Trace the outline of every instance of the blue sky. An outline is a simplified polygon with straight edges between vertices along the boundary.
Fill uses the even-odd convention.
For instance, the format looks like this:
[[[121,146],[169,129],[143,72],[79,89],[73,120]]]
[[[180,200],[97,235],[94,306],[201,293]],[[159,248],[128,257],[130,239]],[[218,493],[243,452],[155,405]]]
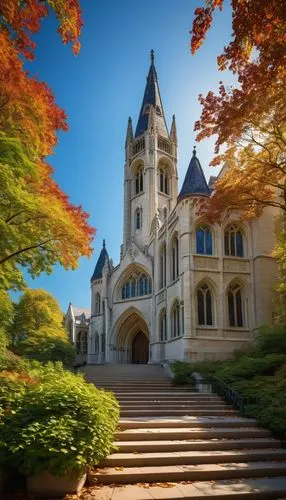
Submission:
[[[75,59],[70,48],[63,46],[56,32],[57,23],[51,16],[43,23],[41,31],[35,38],[37,45],[36,60],[27,66],[30,72],[46,82],[54,92],[57,102],[67,112],[70,131],[59,135],[59,143],[50,161],[55,170],[55,178],[74,204],[81,205],[91,214],[90,221],[97,231],[93,246],[94,253],[91,259],[80,258],[78,270],[68,272],[57,265],[50,276],[43,274],[35,280],[28,279],[29,286],[35,288],[45,288],[59,300],[61,307],[65,311],[70,301],[77,306],[88,307],[90,303],[90,278],[102,245],[102,239],[106,238],[107,249],[115,264],[119,261],[119,250],[122,238],[124,146],[128,115],[132,117],[135,128],[140,108],[150,61],[150,48],[155,50],[155,61],[163,104],[168,125],[170,126],[172,114],[176,115],[178,134],[179,170],[179,188],[182,183],[189,163],[195,139],[194,122],[200,117],[200,107],[197,97],[199,93],[206,94],[208,90],[216,90],[221,79],[227,84],[232,83],[232,75],[217,71],[216,59],[230,39],[231,31],[231,12],[229,6],[215,16],[215,22],[202,49],[193,57],[190,52],[189,45],[194,8],[203,3],[197,0],[81,0],[84,24],[81,40],[82,48],[79,56]],[[197,144],[197,153],[207,177],[217,170],[208,166],[213,154],[213,139]]]

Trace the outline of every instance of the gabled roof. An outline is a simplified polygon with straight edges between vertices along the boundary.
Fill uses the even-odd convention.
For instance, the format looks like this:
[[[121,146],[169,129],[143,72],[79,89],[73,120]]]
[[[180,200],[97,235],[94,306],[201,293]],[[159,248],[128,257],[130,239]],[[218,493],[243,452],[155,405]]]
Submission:
[[[87,320],[88,319],[89,319],[91,315],[91,310],[88,308],[81,308],[71,305],[75,317],[79,317],[83,315],[84,314]]]
[[[206,181],[203,170],[199,161],[196,155],[196,150],[194,146],[193,154],[185,178],[184,182],[179,195],[178,200],[191,196],[209,196],[211,192],[209,187]]]
[[[148,107],[153,106],[155,110],[156,121],[156,125],[158,128],[159,134],[168,137],[168,132],[165,120],[163,107],[160,95],[157,73],[155,68],[154,61],[154,52],[152,49],[151,54],[151,63],[147,79],[144,95],[140,112],[135,133],[135,137],[137,137],[144,133],[148,128],[149,114]]]
[[[100,254],[95,267],[91,280],[91,282],[95,280],[103,278],[102,277],[102,272],[105,264],[106,258],[109,262],[109,259],[107,251],[105,245],[105,240],[103,240],[103,246]]]

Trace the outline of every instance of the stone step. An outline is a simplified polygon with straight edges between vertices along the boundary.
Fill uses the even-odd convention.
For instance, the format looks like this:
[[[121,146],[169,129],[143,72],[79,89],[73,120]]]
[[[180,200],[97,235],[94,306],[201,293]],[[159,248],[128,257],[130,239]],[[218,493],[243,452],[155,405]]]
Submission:
[[[150,390],[142,392],[142,395],[147,396],[161,396],[165,395],[167,396],[171,394],[172,396],[177,395],[175,396],[186,397],[190,396],[195,397],[199,400],[207,395],[212,396],[213,396],[212,393],[198,393],[190,391],[187,389],[184,391],[179,391],[174,388],[173,387],[172,391],[152,391]],[[115,392],[117,396],[134,396],[138,397],[138,392],[133,390],[131,391],[125,391],[122,390],[118,391],[112,391]],[[141,398],[141,394],[140,392],[140,396]]]
[[[160,401],[161,402],[186,402],[184,401],[191,402],[212,402],[223,401],[223,399],[218,396],[210,397],[206,397],[196,398],[186,393],[184,396],[180,395],[160,396],[161,395],[156,396],[156,393],[153,397],[148,395],[142,394],[137,395],[133,396],[129,396],[128,394],[120,396],[116,395],[117,399],[121,402],[129,402],[135,404],[145,401],[148,402]]]
[[[148,453],[117,453],[110,455],[98,465],[101,467],[134,467],[153,466],[176,465],[188,465],[224,463],[246,462],[253,461],[273,461],[286,460],[286,449],[281,449],[277,449],[231,450],[224,451],[220,450],[212,451],[192,451]]]
[[[270,437],[271,438],[243,438],[241,435],[241,438],[217,439],[205,439],[183,440],[177,440],[143,441],[115,441],[114,445],[117,451],[121,453],[141,453],[166,452],[199,451],[222,450],[254,449],[269,448],[277,449],[281,446],[280,441]]]
[[[119,398],[115,398],[119,401],[120,405],[130,405],[134,407],[132,408],[137,408],[138,406],[147,405],[155,405],[153,404],[159,405],[159,404],[164,406],[175,405],[210,405],[208,406],[226,404],[223,400],[219,399],[211,400],[205,399],[207,400],[198,400],[186,398],[187,399],[163,399],[159,398],[149,399],[142,399],[134,401],[126,399]]]
[[[141,410],[139,409],[129,410],[121,409],[120,414],[121,417],[126,417],[139,416],[143,417],[144,416],[148,417],[153,416],[163,416],[161,417],[170,416],[183,416],[187,415],[196,416],[216,416],[233,415],[237,414],[236,410],[232,409],[232,407],[221,409],[190,409],[192,408],[186,409],[172,409],[168,408],[164,410],[158,409]]]
[[[121,430],[132,429],[138,429],[143,428],[147,429],[154,428],[194,428],[198,427],[202,428],[215,427],[257,427],[257,423],[256,420],[247,418],[239,417],[188,417],[174,418],[149,418],[142,419],[138,418],[120,419],[119,422],[119,427]]]
[[[108,484],[112,483],[121,484],[132,484],[140,482],[147,482],[149,483],[171,481],[169,482],[180,481],[211,481],[223,479],[229,479],[255,477],[286,476],[286,461],[274,462],[264,461],[262,462],[248,462],[226,463],[175,466],[135,467],[117,468],[99,468],[88,472],[88,480],[89,484]]]
[[[226,410],[233,409],[232,407],[222,402],[215,403],[211,404],[208,402],[204,402],[199,404],[195,403],[191,403],[185,402],[183,404],[175,403],[168,403],[170,404],[164,403],[155,402],[150,404],[146,403],[137,404],[136,406],[126,403],[120,403],[121,410],[131,410],[135,408],[137,411],[146,410],[152,410],[156,409],[165,410],[168,414],[168,410],[183,409],[186,411],[201,410],[221,410],[225,409]]]
[[[237,480],[222,480],[207,482],[201,481],[197,481],[190,483],[169,483],[155,485],[145,484],[135,485],[105,486],[100,486],[98,490],[99,496],[94,498],[99,498],[103,500],[166,500],[202,500],[206,498],[220,500],[254,500],[267,499],[272,500],[286,496],[286,476],[280,477],[272,477]]]
[[[203,440],[212,439],[236,439],[254,437],[267,437],[271,436],[271,432],[265,429],[252,427],[248,428],[245,427],[241,428],[218,428],[200,429],[188,428],[184,429],[178,428],[153,428],[129,429],[121,431],[117,431],[114,438],[119,441],[137,441],[184,440],[205,439]]]

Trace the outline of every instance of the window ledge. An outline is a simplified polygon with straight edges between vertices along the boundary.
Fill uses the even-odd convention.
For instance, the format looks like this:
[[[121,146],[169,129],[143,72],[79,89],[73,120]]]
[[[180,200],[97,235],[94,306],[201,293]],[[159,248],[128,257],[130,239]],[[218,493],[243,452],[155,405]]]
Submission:
[[[180,280],[180,276],[178,276],[178,277],[167,285],[167,289],[168,288],[172,286]]]
[[[244,326],[240,327],[228,327],[224,328],[224,331],[233,331],[244,332],[248,332],[251,330],[248,327]]]
[[[183,338],[183,334],[179,335],[179,336],[166,340],[166,343],[170,343],[176,341],[176,340],[181,339]]]
[[[116,303],[125,303],[131,301],[143,300],[152,298],[152,294],[147,294],[149,295],[144,295],[140,296],[132,297],[124,299],[119,299],[113,302]]]
[[[214,325],[196,325],[196,329],[203,330],[218,330],[218,327]]]
[[[134,195],[130,198],[131,200],[131,201],[145,194],[145,191],[141,191],[141,192]]]

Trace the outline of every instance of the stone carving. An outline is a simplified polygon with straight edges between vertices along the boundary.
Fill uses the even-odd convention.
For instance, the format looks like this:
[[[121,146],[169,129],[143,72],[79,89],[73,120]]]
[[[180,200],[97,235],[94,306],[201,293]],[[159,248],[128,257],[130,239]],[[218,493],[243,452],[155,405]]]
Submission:
[[[195,257],[195,267],[198,269],[218,269],[218,262],[217,260],[205,257]]]
[[[233,272],[249,272],[249,262],[247,261],[234,260],[230,259],[225,259],[224,262],[224,271]]]
[[[138,249],[132,244],[131,244],[128,250],[128,253],[132,262],[134,262],[139,253]]]
[[[165,301],[165,297],[166,293],[164,289],[163,291],[158,294],[157,297],[157,305],[164,301]]]

